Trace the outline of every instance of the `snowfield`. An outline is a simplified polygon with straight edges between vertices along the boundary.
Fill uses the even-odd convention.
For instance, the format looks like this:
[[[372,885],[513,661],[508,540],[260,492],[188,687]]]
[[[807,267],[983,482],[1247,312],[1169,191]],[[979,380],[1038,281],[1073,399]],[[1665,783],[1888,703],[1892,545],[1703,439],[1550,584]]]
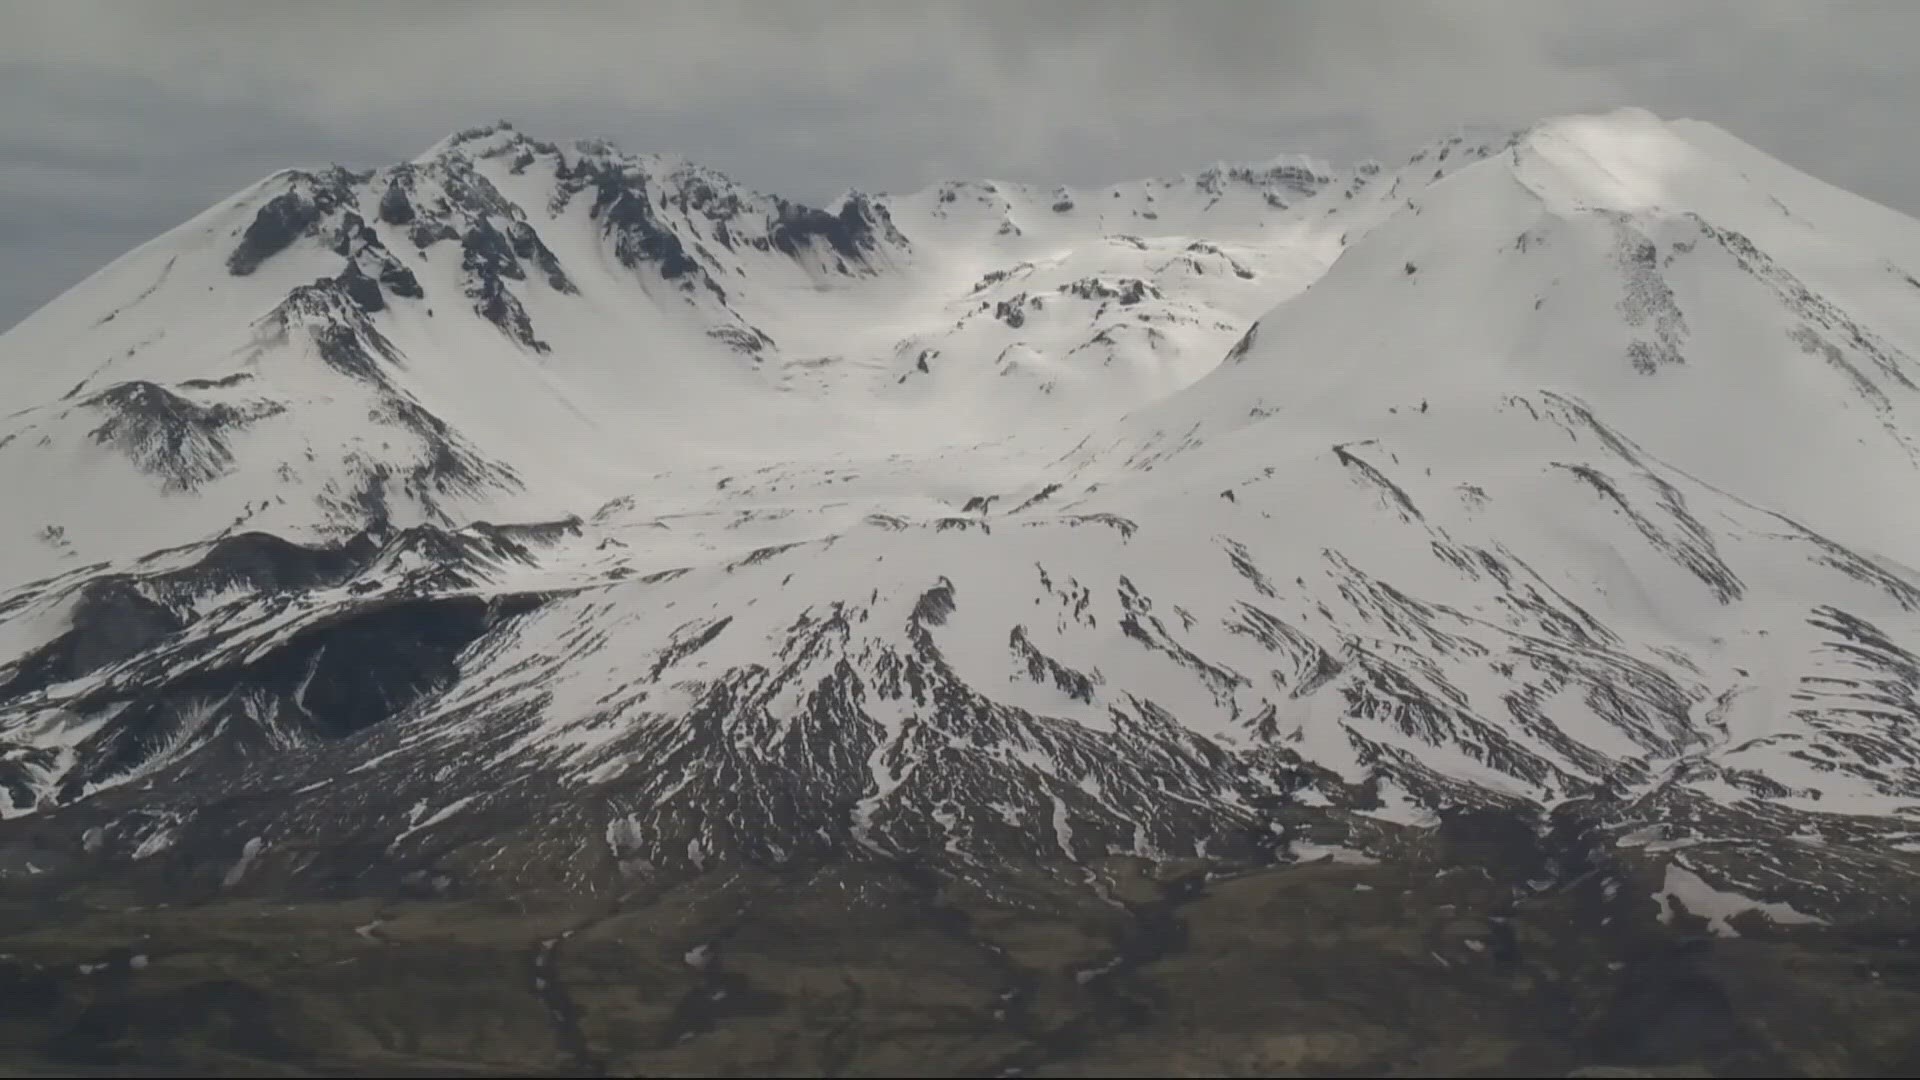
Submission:
[[[610,861],[624,867],[913,854],[951,865],[1362,851],[1373,827],[1418,827],[1463,806],[1536,814],[1578,804],[1596,827],[1689,851],[1661,896],[1723,898],[1809,920],[1847,886],[1851,856],[1805,857],[1822,843],[1892,849],[1920,814],[1920,224],[1801,174],[1708,125],[1629,110],[1435,142],[1397,167],[1291,158],[1084,191],[976,181],[803,208],[678,159],[540,142],[503,125],[467,131],[392,169],[278,173],[108,266],[0,340],[0,816],[72,818],[133,859],[218,849],[236,878],[278,858],[318,879],[384,865],[471,877],[588,879]],[[1337,811],[1351,835],[1310,841],[1277,823],[1280,808]]]

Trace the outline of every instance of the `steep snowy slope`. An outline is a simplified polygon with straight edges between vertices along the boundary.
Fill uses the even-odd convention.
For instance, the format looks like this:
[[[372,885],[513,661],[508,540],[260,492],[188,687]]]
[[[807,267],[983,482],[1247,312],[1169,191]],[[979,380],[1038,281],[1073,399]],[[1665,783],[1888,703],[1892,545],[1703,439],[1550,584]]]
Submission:
[[[619,869],[910,855],[957,867],[1085,864],[1102,856],[1284,858],[1329,842],[1365,846],[1464,806],[1531,816],[1567,805],[1621,842],[1697,849],[1690,868],[1818,910],[1845,897],[1866,853],[1895,858],[1920,813],[1920,472],[1920,226],[1798,174],[1711,128],[1630,111],[1438,141],[1396,170],[1289,161],[1086,191],[973,182],[810,209],[753,194],[696,165],[476,128],[409,164],[368,174],[282,174],[112,266],[0,342],[15,413],[0,436],[0,485],[18,520],[0,553],[0,778],[11,815],[69,823],[110,859],[233,859],[321,882],[428,871],[459,881],[588,880]]]
[[[1643,113],[1544,123],[1518,137],[1496,158],[1410,193],[1406,210],[1357,242],[1309,294],[1265,317],[1212,385],[1142,414],[1166,438],[1187,436],[1191,424],[1245,423],[1225,402],[1251,397],[1289,419],[1342,420],[1356,430],[1393,408],[1472,408],[1504,393],[1544,388],[1580,397],[1662,460],[1707,482],[1805,520],[1909,565],[1920,560],[1920,509],[1906,496],[1920,479],[1919,288],[1906,279],[1920,259],[1915,224],[1837,192],[1802,194],[1799,218],[1768,192],[1771,179],[1798,191],[1781,165],[1721,166],[1674,129]],[[1369,318],[1391,304],[1393,319]]]
[[[832,454],[874,447],[925,449],[1005,431],[1008,409],[1077,424],[1163,394],[1199,376],[1253,316],[1316,276],[1337,249],[1287,205],[1334,180],[1302,165],[1210,171],[1191,181],[1137,184],[1085,196],[1098,210],[1010,185],[950,185],[901,201],[852,195],[825,211],[758,195],[683,160],[626,156],[598,142],[561,150],[498,125],[455,135],[415,161],[381,171],[282,172],[127,256],[8,333],[0,495],[17,513],[0,540],[8,580],[245,528],[337,538],[377,520],[450,523],[485,516],[552,517],[632,491],[636,477],[710,456]],[[63,498],[83,480],[100,498]]]

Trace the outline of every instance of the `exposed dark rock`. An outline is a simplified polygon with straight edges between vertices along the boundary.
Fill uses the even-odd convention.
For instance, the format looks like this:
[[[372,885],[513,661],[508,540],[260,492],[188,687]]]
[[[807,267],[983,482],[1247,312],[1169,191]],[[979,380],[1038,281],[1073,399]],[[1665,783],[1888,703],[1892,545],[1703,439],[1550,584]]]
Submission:
[[[326,587],[344,580],[366,563],[379,548],[364,533],[336,547],[312,547],[295,544],[268,533],[250,532],[221,538],[188,566],[147,576],[115,575],[88,582],[81,590],[66,632],[26,657],[10,672],[0,671],[0,706],[9,699],[81,677],[159,645],[194,621],[191,608],[197,599],[239,590],[260,596]]]
[[[355,185],[364,182],[370,174],[360,175],[335,167],[317,174],[295,171],[284,174],[290,189],[266,201],[244,232],[240,242],[227,260],[228,271],[237,277],[250,274],[263,262],[287,247],[300,236],[313,235],[321,222],[337,208],[352,204]]]
[[[475,169],[472,162],[461,153],[439,158],[427,168],[428,175],[437,180],[445,194],[447,211],[458,211],[468,222],[483,217],[519,220],[524,214],[519,207],[498,190],[484,174]]]
[[[411,270],[396,260],[383,265],[378,279],[380,284],[397,296],[412,299],[424,299],[424,290]]]
[[[1112,284],[1097,278],[1085,278],[1070,283],[1062,287],[1062,292],[1084,299],[1093,300],[1115,300],[1122,306],[1132,306],[1149,298],[1158,299],[1163,296],[1156,287],[1140,279],[1132,278],[1123,278]]]
[[[549,285],[557,291],[570,294],[576,293],[577,289],[563,271],[556,256],[545,244],[531,225],[523,221],[515,221],[509,230],[508,234],[514,255],[520,259],[533,261],[547,277]]]
[[[349,211],[342,215],[331,243],[332,251],[344,257],[353,257],[356,248],[366,246],[381,248],[377,233],[356,213]]]
[[[855,194],[844,200],[837,214],[781,200],[777,201],[777,214],[768,231],[769,240],[776,249],[795,258],[815,239],[822,239],[844,261],[861,264],[884,243],[903,244],[904,240],[894,227],[886,208],[863,195]]]
[[[651,262],[662,277],[670,281],[703,272],[698,262],[688,254],[679,236],[656,218],[643,175],[629,175],[620,163],[584,159],[562,177],[564,191],[591,186],[596,194],[589,215],[601,223],[602,230],[614,243],[614,254],[622,265],[631,269]]]
[[[1091,703],[1098,678],[1097,672],[1091,676],[1067,667],[1043,653],[1032,643],[1025,627],[1016,625],[1010,633],[1009,647],[1016,661],[1024,665],[1032,681],[1045,685],[1051,685],[1075,700]]]
[[[153,579],[155,589],[168,590],[190,585],[198,590],[238,585],[257,592],[272,593],[308,590],[339,582],[363,565],[378,548],[371,537],[362,533],[335,547],[300,545],[269,533],[255,531],[235,534],[216,541],[196,563]]]
[[[979,293],[993,285],[1007,280],[1016,274],[1033,271],[1034,267],[1031,262],[1022,262],[1008,269],[992,271],[983,276],[971,289],[970,293]]]
[[[211,389],[231,387],[247,381],[254,377],[252,372],[241,371],[217,378],[207,379],[190,379],[181,381],[178,385],[183,388],[190,389]]]
[[[73,798],[84,783],[97,783],[147,763],[161,747],[197,740],[203,747],[194,760],[200,765],[295,742],[338,739],[385,721],[422,696],[450,685],[459,653],[499,621],[533,608],[539,597],[512,597],[493,601],[475,596],[375,601],[308,625],[260,656],[214,662],[157,684],[134,689],[130,698],[118,701],[111,687],[78,704],[81,709],[116,708],[114,722],[76,747],[82,763],[68,779],[62,798]]]
[[[397,226],[406,225],[415,219],[415,211],[402,184],[397,179],[390,182],[380,200],[379,207],[380,220],[387,224]]]
[[[1629,361],[1640,374],[1655,374],[1662,366],[1685,363],[1681,347],[1687,333],[1687,326],[1671,289],[1660,272],[1657,248],[1622,214],[1612,217],[1616,235],[1615,261],[1622,273],[1624,294],[1617,307],[1626,325],[1633,328],[1652,327],[1652,340],[1636,340],[1627,347]]]
[[[1251,166],[1218,166],[1202,172],[1196,179],[1196,184],[1202,191],[1217,197],[1225,194],[1230,184],[1241,184],[1261,189],[1270,204],[1284,205],[1279,193],[1286,192],[1302,197],[1313,194],[1330,181],[1330,177],[1307,167],[1292,165],[1276,165],[1263,168]]]
[[[284,249],[318,222],[321,212],[312,202],[296,193],[288,192],[274,197],[263,206],[245,232],[239,245],[229,257],[227,264],[230,273],[240,277],[250,274],[266,259]]]
[[[144,595],[126,578],[107,578],[86,584],[72,613],[70,628],[58,638],[27,656],[10,671],[0,667],[0,705],[19,696],[87,675],[106,665],[131,657],[165,640],[185,625],[183,620],[167,608]]]
[[[550,347],[538,338],[522,303],[507,287],[503,279],[524,280],[526,276],[515,248],[520,247],[531,257],[541,260],[555,288],[571,293],[575,290],[550,252],[523,222],[514,223],[515,239],[509,239],[485,217],[477,217],[462,239],[462,266],[468,277],[466,294],[475,301],[474,311],[524,346],[544,354]]]
[[[482,457],[446,422],[407,396],[394,395],[388,397],[373,415],[372,419],[402,428],[421,441],[425,454],[408,465],[401,479],[407,491],[431,505],[441,495],[474,493],[490,489],[515,490],[521,486],[517,474],[509,467]]]
[[[447,139],[448,149],[460,147],[465,144],[503,132],[514,132],[513,124],[504,119],[499,119],[493,122],[460,129]]]
[[[469,288],[469,296],[474,299],[474,311],[483,318],[497,326],[515,340],[538,353],[548,353],[551,347],[536,336],[530,318],[521,303],[495,275],[480,279]]]
[[[367,314],[351,297],[338,279],[323,279],[293,289],[272,316],[286,332],[307,331],[324,361],[344,374],[381,387],[389,384],[381,363],[399,364],[399,353],[375,327]]]
[[[168,491],[189,491],[226,472],[233,460],[227,437],[233,432],[284,409],[278,404],[263,401],[244,408],[226,403],[200,404],[148,381],[118,383],[85,402],[85,406],[105,415],[103,422],[88,434],[95,443],[112,447],[127,455],[141,470],[159,476]]]
[[[364,312],[373,313],[383,310],[386,304],[378,282],[362,273],[357,264],[350,262],[345,270],[333,280]]]
[[[524,280],[525,275],[509,241],[486,218],[479,218],[462,237],[462,268],[469,274],[480,278]]]
[[[1048,500],[1063,488],[1062,484],[1055,482],[1047,484],[1040,490],[1014,508],[1013,513],[1019,513]]]
[[[461,239],[461,233],[449,223],[423,218],[417,218],[413,222],[408,232],[409,237],[418,249],[424,249],[440,242]]]
[[[775,340],[757,328],[745,326],[724,326],[711,328],[707,332],[708,337],[726,343],[736,351],[746,355],[758,357],[764,350],[775,346]]]
[[[1024,292],[1014,297],[997,302],[992,309],[994,318],[1004,323],[1011,328],[1018,329],[1025,325],[1026,311],[1031,299]]]
[[[1226,356],[1228,362],[1241,362],[1250,351],[1258,336],[1259,323],[1253,323],[1237,342],[1231,347]]]
[[[1649,473],[1641,476],[1655,488],[1660,506],[1651,513],[1641,507],[1613,477],[1590,465],[1556,463],[1556,467],[1568,471],[1621,511],[1652,546],[1707,585],[1722,604],[1730,603],[1745,594],[1746,586],[1732,568],[1724,562],[1713,539],[1713,534],[1692,516],[1680,491]],[[1666,518],[1671,527],[1663,527],[1655,515]]]

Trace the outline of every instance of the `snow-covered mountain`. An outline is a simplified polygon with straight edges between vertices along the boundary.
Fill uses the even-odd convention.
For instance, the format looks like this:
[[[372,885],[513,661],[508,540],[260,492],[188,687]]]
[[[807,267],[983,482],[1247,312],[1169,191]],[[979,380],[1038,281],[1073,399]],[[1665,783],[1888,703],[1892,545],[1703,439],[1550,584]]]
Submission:
[[[1852,898],[1850,870],[1904,868],[1920,813],[1920,223],[1820,183],[1703,124],[1626,111],[1440,140],[1397,167],[1285,159],[1086,191],[978,181],[801,207],[680,160],[540,142],[501,125],[467,131],[392,169],[278,173],[124,257],[0,338],[0,814],[84,837],[87,851],[122,868],[169,864],[319,883],[418,873],[453,882],[577,879],[674,867],[911,856],[962,870],[1014,861],[1066,870],[1102,857],[1284,859],[1338,845],[1375,849],[1462,806],[1579,817],[1618,844],[1665,846],[1687,872],[1819,911]]]

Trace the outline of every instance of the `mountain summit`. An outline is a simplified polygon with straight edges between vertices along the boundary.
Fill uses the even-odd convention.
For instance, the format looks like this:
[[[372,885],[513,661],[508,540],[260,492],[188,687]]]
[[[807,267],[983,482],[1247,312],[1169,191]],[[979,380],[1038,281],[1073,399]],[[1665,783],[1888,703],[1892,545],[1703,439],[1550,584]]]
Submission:
[[[235,890],[350,892],[408,879],[475,896],[553,882],[572,889],[716,869],[909,860],[968,875],[1017,865],[1077,882],[1108,858],[1263,865],[1325,855],[1381,858],[1465,813],[1492,814],[1605,851],[1655,849],[1728,905],[1813,918],[1896,903],[1920,801],[1920,224],[1804,176],[1711,126],[1629,110],[1435,142],[1396,166],[1289,158],[1086,190],[976,180],[811,207],[751,191],[695,163],[476,127],[388,169],[279,172],[116,261],[0,339],[0,816],[0,842],[29,833],[65,852],[62,872]]]

